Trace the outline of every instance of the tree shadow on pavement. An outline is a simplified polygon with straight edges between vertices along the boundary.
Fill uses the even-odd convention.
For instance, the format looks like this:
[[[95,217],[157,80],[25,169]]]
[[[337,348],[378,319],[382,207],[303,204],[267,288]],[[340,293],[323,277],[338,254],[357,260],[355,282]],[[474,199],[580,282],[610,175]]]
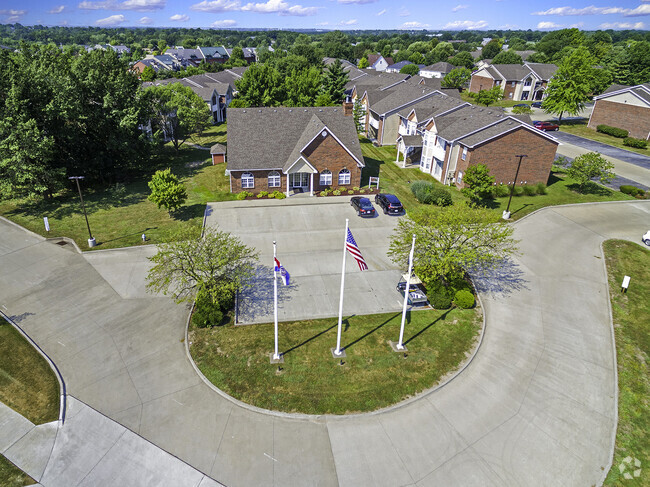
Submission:
[[[486,267],[474,268],[469,271],[477,291],[483,293],[487,293],[507,295],[515,291],[525,289],[529,289],[527,285],[528,281],[524,277],[524,273],[516,262],[509,258],[503,260],[497,265],[493,267]]]
[[[258,264],[255,267],[253,276],[249,282],[249,286],[239,293],[238,304],[238,322],[256,322],[261,318],[270,316],[272,321],[274,306],[273,267]],[[290,299],[290,293],[298,287],[291,282],[288,287],[284,285],[278,274],[278,305],[284,301]]]

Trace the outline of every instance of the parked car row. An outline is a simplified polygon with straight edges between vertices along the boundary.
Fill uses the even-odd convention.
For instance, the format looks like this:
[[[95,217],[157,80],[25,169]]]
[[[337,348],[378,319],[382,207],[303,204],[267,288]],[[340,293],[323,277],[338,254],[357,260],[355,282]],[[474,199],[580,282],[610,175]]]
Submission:
[[[513,107],[527,107],[529,106],[533,108],[542,108],[542,102],[540,101],[534,101],[536,102],[532,102],[530,105],[526,103],[522,103],[513,105]]]
[[[375,196],[375,204],[382,208],[384,214],[401,214],[405,211],[399,199],[395,195],[384,193],[380,193]],[[376,211],[372,203],[369,198],[358,196],[353,196],[350,201],[350,203],[360,217],[373,217],[376,215]]]

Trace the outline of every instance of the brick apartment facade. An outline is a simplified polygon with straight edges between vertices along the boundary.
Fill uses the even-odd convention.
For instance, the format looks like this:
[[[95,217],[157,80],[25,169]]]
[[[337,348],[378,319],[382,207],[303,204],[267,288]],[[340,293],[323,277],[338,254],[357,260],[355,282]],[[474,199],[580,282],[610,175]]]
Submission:
[[[603,124],[627,130],[630,136],[646,140],[650,139],[650,83],[631,87],[616,86],[597,97],[588,126],[595,130],[597,126]]]

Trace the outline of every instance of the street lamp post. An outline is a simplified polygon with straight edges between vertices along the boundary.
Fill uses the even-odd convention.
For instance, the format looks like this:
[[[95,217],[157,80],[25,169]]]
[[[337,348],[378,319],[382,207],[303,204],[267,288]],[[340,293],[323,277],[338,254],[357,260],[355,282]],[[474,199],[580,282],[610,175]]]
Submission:
[[[509,212],[510,205],[514,191],[514,189],[520,168],[521,164],[523,158],[527,157],[527,155],[515,155],[517,156],[514,156],[519,158],[518,164],[515,176],[512,187],[511,188],[507,209],[503,212],[502,217],[505,221],[506,220],[510,218],[510,210]]]
[[[67,178],[71,180],[75,180],[78,190],[82,207],[84,214],[89,234],[88,245],[91,249],[96,246],[96,241],[93,237],[90,228],[85,207],[79,182],[80,179],[84,179],[84,176],[72,176],[72,177]]]

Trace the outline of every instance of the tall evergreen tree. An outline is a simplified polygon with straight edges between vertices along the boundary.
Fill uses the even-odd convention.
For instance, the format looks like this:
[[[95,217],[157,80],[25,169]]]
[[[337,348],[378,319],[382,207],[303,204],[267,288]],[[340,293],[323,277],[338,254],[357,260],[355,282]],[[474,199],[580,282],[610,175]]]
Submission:
[[[329,95],[331,100],[336,103],[340,103],[343,101],[345,88],[348,81],[348,74],[343,68],[341,61],[337,59],[327,67],[324,77],[323,86],[323,91]]]

